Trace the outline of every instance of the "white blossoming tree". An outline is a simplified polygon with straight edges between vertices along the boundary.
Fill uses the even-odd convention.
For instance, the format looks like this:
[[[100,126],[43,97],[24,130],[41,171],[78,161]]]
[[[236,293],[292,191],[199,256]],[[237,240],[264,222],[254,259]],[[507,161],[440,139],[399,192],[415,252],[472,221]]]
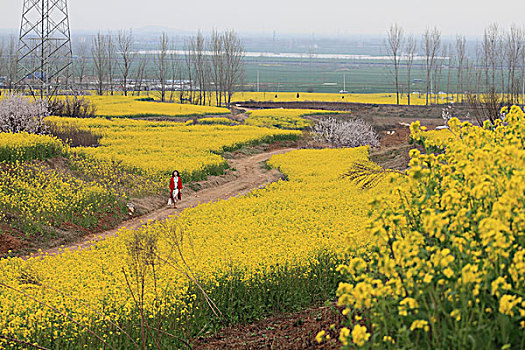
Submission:
[[[315,141],[330,143],[336,147],[355,147],[367,145],[374,147],[379,145],[379,139],[377,134],[373,129],[371,125],[361,119],[347,120],[340,120],[330,117],[317,122],[312,128],[312,133]]]
[[[44,118],[48,115],[48,111],[46,103],[42,101],[32,101],[23,96],[14,94],[5,97],[0,100],[0,132],[9,132],[16,133],[20,132],[41,133],[44,127]]]

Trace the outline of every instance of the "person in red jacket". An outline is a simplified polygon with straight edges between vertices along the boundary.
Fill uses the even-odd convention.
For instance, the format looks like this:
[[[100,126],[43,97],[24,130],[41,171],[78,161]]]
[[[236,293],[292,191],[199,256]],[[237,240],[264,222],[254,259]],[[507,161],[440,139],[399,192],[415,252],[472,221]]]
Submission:
[[[182,181],[178,171],[174,171],[170,180],[170,197],[168,203],[168,205],[173,204],[175,209],[176,208],[178,207],[176,205],[178,200],[182,200],[181,199]]]

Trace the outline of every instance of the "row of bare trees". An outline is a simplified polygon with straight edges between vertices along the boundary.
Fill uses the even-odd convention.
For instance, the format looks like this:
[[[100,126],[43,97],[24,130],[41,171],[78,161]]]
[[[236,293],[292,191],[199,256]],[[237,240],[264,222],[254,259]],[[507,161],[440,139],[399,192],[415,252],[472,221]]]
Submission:
[[[80,87],[87,88],[86,77],[90,77],[95,86],[98,94],[104,94],[107,90],[112,95],[117,87],[123,91],[125,95],[138,93],[151,87],[159,92],[161,101],[172,101],[177,98],[182,102],[186,102],[203,105],[229,105],[233,94],[241,83],[244,76],[244,49],[240,37],[233,31],[213,31],[209,37],[200,32],[185,40],[183,51],[176,51],[174,43],[165,32],[161,35],[153,52],[137,52],[134,46],[135,40],[131,31],[122,31],[115,35],[98,33],[90,43],[82,42],[76,48],[74,61],[76,81]]]
[[[437,28],[427,28],[419,42],[413,35],[405,35],[403,28],[396,24],[392,24],[387,33],[386,48],[392,60],[392,68],[393,82],[396,92],[398,105],[400,101],[400,95],[407,93],[409,105],[410,99],[413,74],[414,59],[419,58],[423,63],[419,65],[424,72],[425,82],[426,105],[432,103],[432,96],[438,102],[437,92],[444,88],[447,100],[455,96],[457,102],[466,102],[470,99],[499,99],[499,104],[523,102],[523,95],[525,83],[525,29],[513,25],[507,30],[503,30],[496,24],[489,25],[485,30],[481,41],[472,46],[471,55],[467,50],[467,42],[464,36],[458,34],[454,42],[444,43],[441,33]],[[405,79],[400,75],[403,67],[405,73]]]
[[[14,88],[16,83],[17,75],[17,61],[16,57],[17,53],[17,38],[14,36],[10,36],[0,40],[0,76],[5,78],[4,84],[11,92]]]
[[[130,87],[130,82],[133,81],[133,94],[136,92],[140,95],[146,76],[145,71],[150,57],[143,56],[137,59],[138,55],[134,48],[134,39],[132,31],[121,31],[116,35],[99,33],[94,37],[90,46],[85,42],[80,43],[76,51],[74,66],[77,85],[80,89],[86,88],[85,81],[86,77],[91,77],[94,79],[97,93],[101,95],[108,90],[112,96],[115,91],[117,84],[127,97]],[[162,79],[167,79],[164,75]],[[116,80],[120,81],[116,84]]]
[[[238,35],[233,31],[227,31],[223,32],[213,31],[211,35],[207,40],[200,32],[195,36],[188,39],[185,45],[185,63],[188,74],[190,84],[190,101],[194,103],[204,105],[213,103],[217,106],[230,105],[232,96],[238,85],[244,80],[244,67],[243,63],[244,53],[244,49],[241,41]]]

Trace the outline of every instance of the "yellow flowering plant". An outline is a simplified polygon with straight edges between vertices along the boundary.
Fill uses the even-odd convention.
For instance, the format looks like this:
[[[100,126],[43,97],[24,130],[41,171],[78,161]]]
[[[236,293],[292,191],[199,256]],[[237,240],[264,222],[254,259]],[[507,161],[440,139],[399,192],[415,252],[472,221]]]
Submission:
[[[387,104],[396,104],[396,93],[348,93],[344,94],[332,93],[283,92],[239,92],[233,95],[233,101],[238,102],[254,101],[269,102],[329,102],[352,103]],[[426,98],[425,94],[411,94],[411,105],[426,105]],[[444,104],[449,103],[455,100],[455,96],[449,96],[448,101],[444,95],[436,95],[434,94],[430,96],[431,100],[435,100],[437,98],[439,102]],[[406,94],[401,96],[400,103],[405,106],[408,102]]]
[[[224,117],[204,117],[206,118],[191,119],[186,122],[186,125],[192,125],[196,124],[207,125],[212,125],[216,124],[221,125],[237,125],[238,123],[231,119]]]
[[[178,216],[163,222],[151,223],[137,230],[123,229],[118,234],[82,251],[65,251],[62,255],[24,260],[16,258],[0,259],[0,327],[2,335],[50,348],[98,348],[105,346],[82,326],[88,327],[114,348],[135,348],[134,344],[115,324],[119,325],[134,339],[139,338],[141,318],[130,291],[137,295],[137,277],[144,276],[144,317],[157,328],[186,339],[200,333],[202,329],[214,329],[225,324],[251,321],[272,312],[291,311],[333,298],[340,276],[336,269],[345,253],[342,243],[349,231],[354,233],[352,240],[359,243],[370,241],[364,229],[368,223],[366,203],[369,197],[385,191],[390,183],[385,182],[370,190],[364,190],[342,178],[341,174],[354,162],[368,160],[368,147],[350,149],[300,150],[272,157],[268,165],[280,169],[289,178],[243,196],[201,205],[185,210]],[[163,349],[181,348],[182,344],[153,332]],[[358,339],[366,343],[371,330],[358,329],[344,339]],[[0,348],[14,348],[18,345],[0,340]],[[146,241],[153,249],[133,249]],[[356,271],[361,271],[364,261],[354,264]],[[207,299],[194,281],[198,281],[209,299]],[[215,314],[208,305],[208,300],[213,301]],[[60,314],[44,305],[53,306]]]
[[[0,226],[0,235],[7,225],[27,236],[38,234],[52,236],[54,235],[53,228],[74,228],[78,231],[90,229],[100,224],[99,220],[106,219],[106,225],[113,225],[124,216],[124,205],[109,183],[105,184],[93,181],[85,181],[68,173],[48,168],[42,164],[35,164],[23,162],[0,164],[0,220],[4,225]]]
[[[369,233],[375,237],[375,243],[355,249],[349,249],[350,255],[359,260],[359,264],[346,264],[340,268],[346,281],[338,289],[339,303],[345,307],[349,322],[356,313],[364,314],[367,328],[372,335],[368,340],[370,348],[413,349],[473,348],[523,348],[525,344],[525,304],[523,300],[525,287],[525,140],[525,115],[519,107],[513,106],[504,119],[478,127],[451,118],[448,129],[438,138],[431,137],[416,123],[412,125],[413,139],[422,141],[429,151],[425,154],[412,150],[407,176],[396,181],[390,194],[395,200],[385,201],[378,197],[375,201]],[[365,338],[361,337],[359,341],[349,342],[347,348],[361,345]],[[359,266],[358,274],[352,266]]]
[[[1,232],[12,229],[30,235],[40,234],[51,237],[57,229],[66,229],[80,232],[96,228],[109,228],[125,216],[125,205],[129,198],[162,193],[168,186],[169,174],[175,169],[181,170],[184,181],[196,181],[204,179],[209,175],[220,175],[229,165],[220,154],[247,145],[286,139],[295,139],[300,136],[300,132],[264,129],[255,127],[225,125],[228,118],[203,118],[205,125],[187,125],[180,123],[118,119],[112,120],[98,118],[88,119],[50,117],[45,121],[59,130],[72,126],[76,129],[93,133],[101,138],[99,147],[78,147],[70,148],[54,137],[24,133],[0,133],[0,204]],[[40,164],[38,160],[63,156],[59,161],[64,169],[60,170],[54,169],[53,161]]]
[[[0,133],[0,162],[4,162],[27,161],[35,159],[43,160],[44,159],[58,156],[64,154],[64,147],[61,141],[52,136],[31,134],[29,133],[23,132],[21,133]]]
[[[152,99],[142,98],[134,96],[124,96],[120,95],[110,96],[86,96],[85,98],[92,102],[95,107],[95,115],[101,117],[124,117],[128,118],[145,117],[182,117],[208,115],[212,115],[231,114],[227,108],[222,108],[207,106],[199,106],[190,104],[168,103],[157,102]]]
[[[301,130],[313,125],[312,121],[304,118],[305,116],[314,115],[332,115],[341,113],[343,112],[320,110],[298,109],[262,109],[248,112],[249,116],[245,123],[247,125],[284,129]]]
[[[180,171],[185,182],[203,180],[209,175],[220,175],[229,166],[221,154],[245,146],[266,142],[270,143],[281,140],[294,140],[300,137],[301,133],[297,131],[286,130],[267,129],[241,125],[189,125],[182,123],[150,121],[126,119],[105,119],[101,118],[85,119],[48,117],[45,121],[61,126],[72,125],[81,130],[87,130],[94,134],[101,136],[100,147],[81,147],[75,148],[75,153],[103,161],[111,161],[120,162],[122,166],[131,169],[137,173],[150,176],[160,181],[175,169]]]

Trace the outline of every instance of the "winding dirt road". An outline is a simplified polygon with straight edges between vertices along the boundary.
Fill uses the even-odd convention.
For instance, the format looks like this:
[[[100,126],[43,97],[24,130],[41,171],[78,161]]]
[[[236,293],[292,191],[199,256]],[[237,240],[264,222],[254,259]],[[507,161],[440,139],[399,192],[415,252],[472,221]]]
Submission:
[[[229,160],[230,167],[235,170],[233,179],[225,183],[198,191],[188,195],[184,196],[186,191],[183,188],[183,199],[178,205],[177,209],[167,206],[144,215],[124,222],[116,228],[103,232],[86,236],[74,243],[63,247],[57,247],[39,252],[30,256],[42,256],[46,254],[53,255],[60,254],[61,249],[69,248],[71,250],[83,249],[92,246],[98,241],[114,235],[123,227],[131,229],[139,228],[150,222],[164,220],[176,215],[183,210],[197,205],[203,203],[211,202],[236,196],[242,196],[253,190],[263,187],[272,182],[276,181],[281,177],[281,173],[274,169],[270,170],[266,169],[262,163],[270,159],[271,155],[286,153],[293,150],[293,148],[285,148],[266,152],[243,158]]]

